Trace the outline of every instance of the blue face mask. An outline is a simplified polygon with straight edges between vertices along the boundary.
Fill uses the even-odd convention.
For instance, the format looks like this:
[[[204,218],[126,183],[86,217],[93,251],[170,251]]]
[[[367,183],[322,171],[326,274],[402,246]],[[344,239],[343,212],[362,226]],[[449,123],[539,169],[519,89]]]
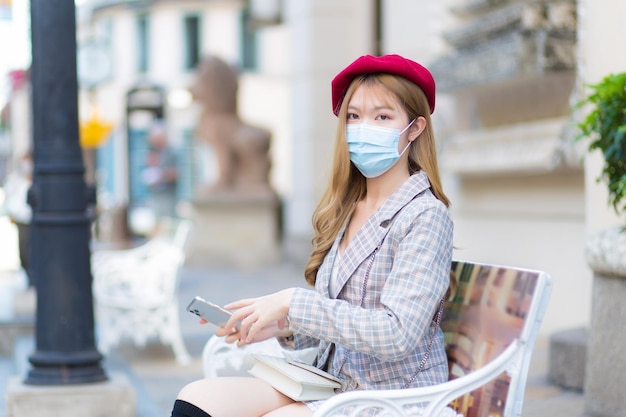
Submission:
[[[355,124],[347,124],[346,129],[347,141],[350,155],[350,159],[363,175],[367,178],[378,177],[387,171],[395,164],[408,148],[411,142],[408,143],[400,155],[398,152],[399,140],[401,135],[412,125],[415,119],[409,125],[402,130],[390,128],[375,126],[363,123]]]

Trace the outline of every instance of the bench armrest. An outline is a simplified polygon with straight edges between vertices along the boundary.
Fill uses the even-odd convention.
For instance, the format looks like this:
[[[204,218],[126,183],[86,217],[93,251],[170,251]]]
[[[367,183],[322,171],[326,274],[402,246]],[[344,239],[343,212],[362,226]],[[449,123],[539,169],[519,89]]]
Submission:
[[[353,391],[339,394],[329,399],[314,413],[313,417],[345,417],[361,415],[363,411],[372,408],[380,409],[376,416],[442,416],[455,416],[447,406],[453,400],[480,387],[504,372],[514,372],[520,368],[516,365],[523,359],[524,344],[517,339],[488,364],[471,373],[444,383],[428,387],[397,390],[371,390]]]

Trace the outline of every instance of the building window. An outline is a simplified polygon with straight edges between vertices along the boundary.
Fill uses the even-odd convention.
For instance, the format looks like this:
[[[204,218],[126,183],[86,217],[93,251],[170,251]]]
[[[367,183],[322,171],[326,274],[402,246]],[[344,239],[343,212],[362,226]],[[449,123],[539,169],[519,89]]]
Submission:
[[[248,5],[241,13],[241,34],[240,38],[242,43],[240,48],[241,52],[241,58],[240,60],[243,70],[257,70],[257,28],[252,19],[249,7]]]
[[[185,53],[184,60],[184,68],[187,70],[194,70],[200,60],[201,48],[200,42],[201,40],[201,20],[199,15],[188,15],[184,17],[184,43],[185,41],[184,49]]]
[[[137,55],[138,63],[138,72],[143,73],[148,72],[149,60],[149,19],[147,15],[143,14],[137,17],[137,39],[138,51]]]

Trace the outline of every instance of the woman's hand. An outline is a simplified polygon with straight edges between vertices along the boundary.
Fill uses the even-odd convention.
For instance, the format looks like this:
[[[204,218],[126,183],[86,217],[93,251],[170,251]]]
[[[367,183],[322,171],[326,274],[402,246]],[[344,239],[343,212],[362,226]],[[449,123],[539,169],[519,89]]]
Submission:
[[[241,332],[237,328],[228,331],[226,327],[218,327],[215,334],[220,337],[225,337],[225,341],[228,343],[232,343],[236,342],[238,347],[248,344],[260,342],[268,339],[272,337],[287,337],[292,335],[292,332],[289,330],[286,318],[283,320],[262,329],[256,334],[250,342],[244,341],[241,336]]]
[[[286,327],[286,321],[292,296],[295,289],[291,288],[261,297],[240,300],[229,304],[224,307],[229,310],[235,310],[232,316],[224,326],[217,329],[216,336],[226,336],[225,341],[229,343],[237,341],[238,346],[261,341],[276,336],[287,335],[291,334]],[[240,322],[238,330],[236,323]]]
[[[228,332],[225,328],[221,327],[216,330],[215,334],[218,336],[225,336],[225,342],[230,343],[236,343],[238,347],[248,344],[256,343],[277,336],[276,332],[277,326],[273,325],[260,330],[250,342],[245,341],[240,330],[236,330],[232,332]]]

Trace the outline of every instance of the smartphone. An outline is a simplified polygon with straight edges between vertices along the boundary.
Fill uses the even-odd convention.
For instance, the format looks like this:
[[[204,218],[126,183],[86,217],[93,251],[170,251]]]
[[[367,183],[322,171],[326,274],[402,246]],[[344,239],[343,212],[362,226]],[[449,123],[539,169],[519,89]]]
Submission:
[[[231,312],[198,296],[196,296],[187,307],[187,311],[198,316],[215,325],[222,326],[228,321],[232,314]]]

